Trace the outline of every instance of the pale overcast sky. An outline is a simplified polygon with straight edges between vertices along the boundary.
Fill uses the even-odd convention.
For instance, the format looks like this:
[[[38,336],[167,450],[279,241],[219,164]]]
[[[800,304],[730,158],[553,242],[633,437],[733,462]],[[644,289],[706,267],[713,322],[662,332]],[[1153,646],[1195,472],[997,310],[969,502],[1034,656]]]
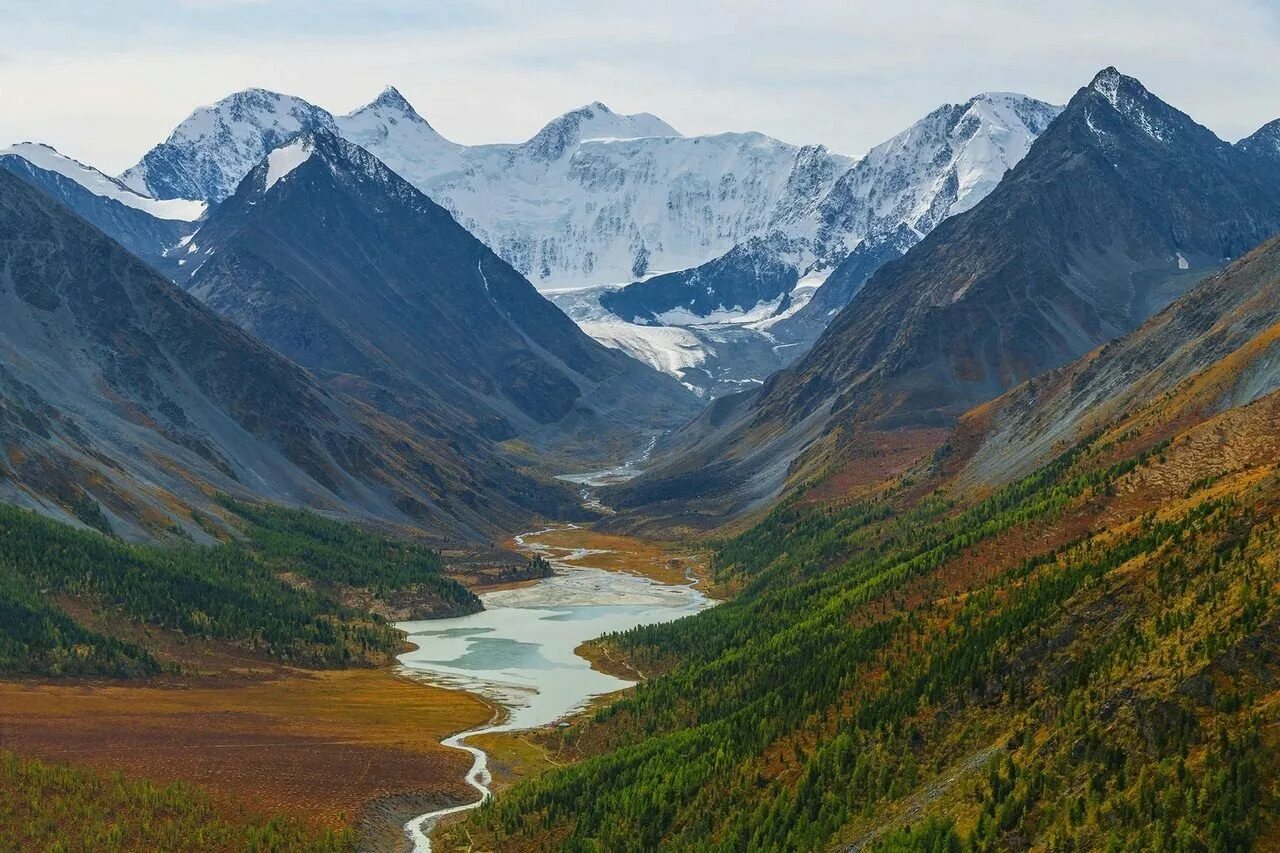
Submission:
[[[522,140],[555,115],[596,99],[621,112],[652,111],[687,134],[757,129],[795,143],[820,143],[856,156],[939,105],[990,90],[1018,91],[1062,104],[1100,68],[1112,63],[1225,138],[1235,140],[1280,115],[1280,0],[788,0],[540,0],[522,3],[489,0],[135,0],[0,0],[0,142],[40,140],[113,173],[131,164],[195,107],[251,85],[296,94],[336,112],[348,112],[392,82],[441,133],[463,143]]]

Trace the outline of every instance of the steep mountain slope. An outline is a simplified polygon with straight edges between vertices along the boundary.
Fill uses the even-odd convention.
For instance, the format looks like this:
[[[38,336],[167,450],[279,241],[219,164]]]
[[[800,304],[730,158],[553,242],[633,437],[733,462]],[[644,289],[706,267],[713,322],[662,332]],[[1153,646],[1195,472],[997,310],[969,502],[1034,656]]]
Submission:
[[[991,191],[1009,168],[1016,164],[1061,108],[1019,95],[989,92],[958,105],[945,105],[868,153],[822,192],[796,196],[795,203],[780,208],[762,231],[719,257],[690,269],[656,276],[599,294],[597,309],[574,296],[575,319],[592,323],[592,329],[610,321],[609,335],[643,358],[655,326],[679,328],[701,341],[703,358],[680,373],[682,379],[715,395],[740,389],[745,382],[761,380],[805,352],[832,318],[880,265],[904,253],[947,217],[970,209]]]
[[[65,156],[48,146],[32,143],[21,143],[0,149],[0,165],[53,196],[129,250],[159,269],[166,269],[171,263],[164,254],[195,228],[193,223],[204,214],[204,203],[179,200],[158,200],[138,193],[93,168]]]
[[[1280,388],[1280,258],[1280,239],[1272,239],[1200,285],[1132,333],[1058,370],[1036,378],[964,416],[949,446],[945,468],[956,473],[956,482],[965,487],[999,485],[1026,473],[1066,447],[1147,407],[1169,424],[1211,416],[1227,409],[1245,405]]]
[[[628,281],[651,270],[682,269],[717,256],[792,208],[814,203],[851,161],[818,147],[799,148],[753,132],[688,138],[650,114],[620,115],[597,102],[561,115],[524,143],[462,146],[443,138],[391,87],[372,102],[341,118],[297,98],[255,89],[238,93],[196,111],[122,177],[126,184],[160,198],[223,199],[267,153],[303,130],[335,131],[366,149],[456,216],[459,222],[539,286],[554,287]]]
[[[990,193],[1009,169],[1018,163],[1038,136],[1062,109],[1021,95],[987,92],[961,104],[946,104],[891,139],[879,145],[840,176],[823,196],[778,212],[765,234],[702,266],[634,283],[601,301],[621,317],[657,320],[662,313],[679,309],[701,317],[717,311],[750,311],[758,303],[786,296],[802,276],[833,268],[863,242],[884,243],[889,235],[905,230],[919,240],[946,218],[971,208]],[[778,307],[780,313],[790,307],[789,299]]]
[[[0,446],[0,498],[137,539],[178,535],[204,541],[223,512],[212,496],[218,492],[304,504],[317,509],[413,524],[454,540],[476,538],[537,511],[572,511],[572,494],[519,475],[463,436],[425,435],[318,385],[310,375],[203,306],[54,200],[10,173],[0,169]]]
[[[547,742],[560,755],[587,759],[514,788],[457,832],[486,848],[520,850],[552,845],[601,849],[848,850],[1271,850],[1277,845],[1276,787],[1280,780],[1280,669],[1277,540],[1280,536],[1280,295],[1280,240],[1273,240],[1195,290],[1135,332],[967,416],[951,445],[953,455],[990,423],[989,444],[1032,444],[1046,423],[1005,417],[1017,399],[1029,401],[1047,418],[1091,394],[1108,403],[1078,442],[1071,436],[998,489],[956,480],[947,469],[881,484],[869,495],[787,500],[757,526],[720,546],[714,561],[717,582],[741,590],[729,602],[691,619],[611,637],[608,657],[660,673],[627,697]]]
[[[1215,267],[1280,231],[1280,174],[1234,148],[1113,69],[1106,69],[1078,94],[1004,181],[971,211],[946,221],[916,247],[872,276],[800,363],[770,379],[752,400],[734,402],[731,416],[714,408],[684,433],[681,451],[656,472],[618,490],[613,499],[629,504],[729,495],[714,502],[720,511],[760,505],[792,478],[881,452],[876,435],[908,429],[925,445],[966,409],[1135,327]]]
[[[194,199],[217,203],[232,194],[244,176],[267,154],[301,132],[320,129],[335,130],[334,119],[328,112],[299,98],[255,88],[233,94],[213,105],[198,108],[173,131],[166,141],[154,147],[134,166],[119,177],[126,186],[159,199]]]
[[[269,153],[185,246],[190,292],[285,355],[380,408],[410,421],[441,419],[494,440],[518,438],[535,446],[595,462],[648,442],[650,435],[679,425],[693,413],[697,401],[674,381],[590,339],[514,270],[461,227],[453,217],[364,150],[330,133],[315,131]]]

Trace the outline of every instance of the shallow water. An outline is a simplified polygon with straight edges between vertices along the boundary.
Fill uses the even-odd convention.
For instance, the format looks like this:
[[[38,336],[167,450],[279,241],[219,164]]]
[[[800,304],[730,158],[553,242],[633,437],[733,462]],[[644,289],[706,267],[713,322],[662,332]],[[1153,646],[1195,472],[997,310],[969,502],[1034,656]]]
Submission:
[[[642,577],[556,561],[565,549],[540,548],[535,539],[540,531],[516,537],[518,545],[547,556],[557,574],[531,586],[483,593],[485,612],[449,619],[399,623],[417,648],[400,656],[399,661],[408,672],[437,684],[455,687],[487,696],[506,710],[504,721],[463,732],[444,741],[445,745],[467,751],[475,757],[466,781],[478,792],[475,802],[422,815],[405,825],[416,851],[431,851],[427,835],[440,817],[474,808],[490,794],[486,753],[464,742],[473,735],[546,726],[585,706],[592,698],[630,686],[634,683],[592,670],[588,662],[573,652],[578,646],[605,633],[669,621],[698,612],[714,603],[698,590],[694,581],[678,587]],[[577,550],[572,556],[589,560],[591,551]]]
[[[632,683],[596,671],[573,651],[582,643],[612,631],[676,619],[707,607],[708,599],[695,588],[670,586],[636,576],[557,564],[558,575],[528,587],[483,593],[485,612],[450,619],[403,623],[399,626],[419,648],[400,656],[400,663],[414,673],[431,675],[431,680],[475,692],[499,702],[509,710],[509,728],[530,728],[547,724],[583,706],[592,697],[627,687]]]

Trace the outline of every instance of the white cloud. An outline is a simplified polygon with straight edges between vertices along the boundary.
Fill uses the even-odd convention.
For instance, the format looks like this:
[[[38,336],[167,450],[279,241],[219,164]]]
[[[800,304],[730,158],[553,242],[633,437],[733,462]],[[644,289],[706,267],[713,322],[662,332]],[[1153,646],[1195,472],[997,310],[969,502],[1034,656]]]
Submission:
[[[525,139],[553,115],[597,98],[622,111],[652,111],[688,133],[755,128],[794,142],[822,142],[843,152],[858,154],[939,104],[991,89],[1012,90],[1062,102],[1101,67],[1113,63],[1227,138],[1237,138],[1280,114],[1280,21],[1270,0],[1219,0],[1207,11],[1202,0],[1116,0],[961,2],[938,0],[860,0],[784,3],[755,0],[655,0],[649,4],[550,0],[522,5],[491,0],[421,3],[400,0],[342,3],[327,0],[186,0],[182,14],[158,0],[128,0],[110,9],[62,0],[33,4],[0,0],[0,16],[7,20],[0,56],[0,140],[39,138],[109,170],[122,170],[193,108],[251,84],[295,93],[336,111],[353,108],[393,82],[442,133],[465,142]]]

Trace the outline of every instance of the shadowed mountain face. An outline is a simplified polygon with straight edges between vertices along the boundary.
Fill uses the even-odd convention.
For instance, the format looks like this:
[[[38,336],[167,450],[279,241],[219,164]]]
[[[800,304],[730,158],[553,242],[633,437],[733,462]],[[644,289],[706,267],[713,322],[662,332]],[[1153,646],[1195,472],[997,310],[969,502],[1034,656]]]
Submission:
[[[130,538],[155,538],[178,533],[205,540],[219,513],[214,492],[300,503],[319,509],[417,525],[452,540],[473,539],[534,512],[570,511],[573,501],[567,490],[543,486],[500,463],[481,446],[459,438],[413,430],[315,382],[309,374],[207,309],[49,196],[0,169],[0,447],[0,495],[5,500],[111,529]]]
[[[202,205],[176,202],[190,209],[183,212],[181,218],[159,216],[171,202],[160,202],[134,193],[96,170],[64,157],[46,146],[24,144],[0,150],[0,168],[4,168],[55,198],[133,253],[167,275],[172,274],[174,265],[166,256],[167,251],[195,229],[194,219]],[[81,181],[97,185],[97,192],[85,186]],[[80,177],[78,181],[54,167]]]
[[[965,410],[1137,326],[1209,272],[1280,230],[1280,173],[1269,159],[1229,145],[1146,91],[1139,82],[1108,68],[1078,94],[995,191],[971,211],[944,222],[922,243],[875,274],[831,324],[810,353],[792,368],[772,377],[754,397],[707,413],[682,434],[683,443],[661,468],[612,496],[626,506],[668,501],[678,514],[685,499],[729,495],[715,502],[725,512],[759,505],[791,478],[846,463],[849,449],[872,434],[944,428]]]
[[[592,340],[513,269],[456,223],[452,216],[360,148],[330,133],[299,137],[258,165],[183,249],[190,292],[285,355],[381,409],[412,421],[444,421],[494,440],[519,438],[538,448],[593,462],[647,442],[650,434],[677,426],[694,413],[697,400],[674,380]]]

